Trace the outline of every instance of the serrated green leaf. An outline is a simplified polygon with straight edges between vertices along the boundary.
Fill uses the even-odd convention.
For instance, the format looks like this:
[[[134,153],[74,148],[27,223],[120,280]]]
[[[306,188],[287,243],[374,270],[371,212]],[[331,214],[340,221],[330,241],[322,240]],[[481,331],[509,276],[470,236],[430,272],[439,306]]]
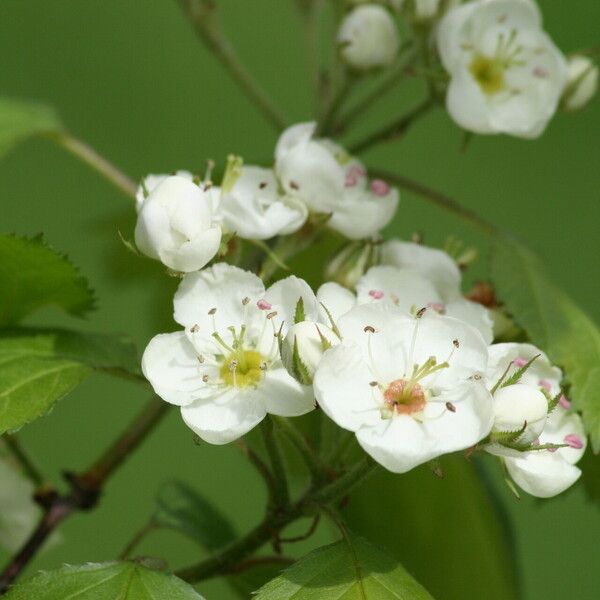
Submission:
[[[26,138],[36,135],[56,131],[62,127],[57,115],[51,108],[41,104],[29,101],[22,101],[5,98],[0,98],[0,157],[7,153],[15,145]]]
[[[581,411],[586,429],[590,435],[595,452],[600,450],[600,331],[594,322],[562,291],[555,286],[546,276],[543,268],[536,256],[515,239],[504,237],[495,241],[492,257],[492,276],[500,297],[516,320],[527,332],[533,343],[543,349],[554,363],[562,367],[571,386],[569,394],[575,408]]]
[[[152,518],[152,523],[158,526],[176,530],[182,532],[208,550],[215,550],[224,546],[238,537],[236,532],[228,518],[222,513],[220,509],[185,483],[174,481],[165,484],[159,491],[156,499],[157,509]]]
[[[375,540],[395,553],[409,571],[437,598],[448,600],[482,599],[489,600],[514,600],[519,597],[516,572],[515,553],[505,515],[489,493],[477,471],[474,462],[468,462],[461,456],[446,456],[441,459],[444,475],[443,480],[432,474],[426,465],[399,476],[380,470],[373,475],[366,484],[351,494],[348,504],[343,513],[349,524],[356,532]]]
[[[65,257],[46,245],[41,237],[27,238],[10,235],[0,235],[0,318],[0,326],[12,325],[42,306],[55,305],[76,316],[82,316],[94,307],[94,297],[87,281]]]
[[[319,548],[306,555],[276,578],[261,588],[255,598],[260,600],[355,600],[432,600],[432,596],[412,577],[392,555],[379,549],[360,537],[349,535],[347,539]]]
[[[0,433],[18,428],[47,413],[57,401],[71,391],[94,369],[129,378],[141,378],[137,354],[133,345],[121,337],[98,334],[85,334],[56,329],[19,328],[10,330],[3,330],[0,334]]]
[[[5,596],[6,600],[101,600],[202,600],[202,596],[186,583],[172,575],[148,569],[134,562],[91,564],[80,566],[65,566],[60,569],[40,573],[29,580],[14,586]]]

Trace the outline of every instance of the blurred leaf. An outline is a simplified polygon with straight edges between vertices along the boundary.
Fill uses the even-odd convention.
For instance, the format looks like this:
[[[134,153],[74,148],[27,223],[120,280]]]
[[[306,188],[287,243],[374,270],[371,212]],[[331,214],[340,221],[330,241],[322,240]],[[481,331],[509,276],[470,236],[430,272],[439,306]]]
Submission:
[[[484,598],[488,600],[514,600],[519,597],[514,559],[515,553],[504,516],[495,504],[477,475],[473,466],[460,456],[446,456],[441,462],[444,474],[444,479],[437,478],[426,465],[400,476],[381,470],[350,496],[344,515],[351,527],[359,533],[376,540],[398,556],[402,562],[433,595],[441,600],[464,600],[468,598]]]
[[[228,575],[226,579],[229,584],[242,600],[248,600],[248,598],[254,597],[253,594],[269,581],[273,579],[279,575],[283,569],[282,565],[274,564],[259,564],[241,573]]]
[[[67,258],[46,245],[41,237],[27,238],[10,235],[0,235],[0,318],[0,326],[13,324],[42,306],[56,305],[73,315],[82,316],[94,307],[94,297],[87,281],[70,262]]]
[[[34,528],[40,514],[40,508],[33,502],[34,485],[21,474],[18,470],[8,463],[5,457],[0,456],[0,546],[12,553],[18,550]]]
[[[19,101],[6,98],[0,98],[0,157],[8,152],[15,145],[26,138],[36,135],[59,130],[61,126],[60,120],[54,110],[42,104],[28,101]]]
[[[492,258],[492,277],[501,299],[517,321],[527,332],[532,341],[547,353],[552,361],[565,369],[567,379],[571,386],[570,395],[576,409],[582,412],[583,419],[595,451],[600,451],[600,332],[594,322],[561,290],[546,277],[544,269],[535,255],[516,240],[506,237],[495,241]]]
[[[588,449],[581,461],[577,465],[582,471],[581,481],[584,489],[589,499],[599,507],[600,507],[600,456],[594,454]]]
[[[57,401],[71,391],[94,369],[133,379],[141,378],[135,347],[129,342],[120,337],[101,334],[86,334],[56,329],[19,328],[10,330],[3,330],[0,334],[0,433],[16,429],[48,412]]]
[[[432,600],[431,595],[418,583],[409,574],[398,561],[361,538],[349,535],[347,539],[319,548],[306,555],[276,578],[265,585],[256,596],[256,600],[337,600],[341,598],[347,600]],[[378,517],[383,515],[377,509]]]
[[[172,529],[182,532],[208,550],[216,550],[236,539],[237,535],[229,520],[217,507],[186,484],[181,482],[174,481],[166,483],[159,491],[156,499],[157,509],[152,518],[152,523],[158,526]]]
[[[202,598],[191,586],[172,575],[148,569],[134,562],[91,564],[80,566],[65,566],[57,570],[40,573],[29,580],[15,586],[5,595],[6,600],[65,600],[69,598],[80,600],[155,600],[159,599],[172,600],[202,600]]]

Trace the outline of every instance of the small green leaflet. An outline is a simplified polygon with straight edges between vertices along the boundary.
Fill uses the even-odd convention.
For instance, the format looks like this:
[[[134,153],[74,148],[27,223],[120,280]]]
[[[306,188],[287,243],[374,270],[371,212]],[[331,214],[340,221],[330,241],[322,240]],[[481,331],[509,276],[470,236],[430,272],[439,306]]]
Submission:
[[[152,525],[176,530],[185,534],[208,550],[215,550],[224,546],[236,538],[236,532],[229,520],[217,507],[185,483],[176,481],[172,481],[163,485],[158,492],[156,499],[157,508],[151,520]]]
[[[28,101],[21,101],[0,97],[0,157],[7,153],[12,147],[23,140],[35,135],[57,131],[62,127],[59,118],[52,109],[44,105]]]
[[[41,236],[33,238],[18,237],[11,235],[0,235],[0,318],[0,327],[16,323],[40,307],[51,305],[56,305],[73,315],[82,316],[94,308],[94,297],[87,281],[65,257],[46,245]]]
[[[317,549],[300,559],[278,577],[261,588],[256,596],[256,600],[337,600],[341,598],[345,600],[433,600],[431,595],[388,553],[377,548],[362,538],[349,534],[346,539]]]
[[[95,334],[82,334],[64,330],[20,328],[11,330],[3,330],[0,334],[0,434],[10,430],[15,430],[48,412],[57,401],[71,391],[94,369],[107,372],[124,378],[141,379],[135,346],[118,336]]]
[[[124,562],[120,563],[89,564],[81,566],[65,566],[57,570],[40,573],[29,580],[14,586],[5,596],[6,600],[83,600],[158,600],[202,600],[202,596],[186,583],[172,575],[148,569],[134,562]]]
[[[498,295],[521,326],[525,328],[533,343],[545,351],[553,362],[562,367],[571,386],[569,393],[576,409],[581,411],[586,429],[590,435],[594,451],[600,451],[600,331],[596,325],[566,294],[555,286],[546,276],[543,268],[535,255],[520,243],[512,238],[502,237],[494,243],[492,258],[492,278],[498,291]]]

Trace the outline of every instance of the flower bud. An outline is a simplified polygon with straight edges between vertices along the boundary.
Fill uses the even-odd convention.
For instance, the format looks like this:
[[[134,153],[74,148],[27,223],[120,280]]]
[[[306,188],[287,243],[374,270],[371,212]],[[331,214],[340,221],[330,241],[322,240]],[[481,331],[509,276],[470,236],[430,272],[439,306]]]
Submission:
[[[575,55],[569,58],[568,67],[568,82],[562,97],[562,108],[568,111],[576,111],[585,107],[597,92],[598,84],[599,71],[598,67],[589,57],[581,55]]]
[[[537,388],[522,384],[514,384],[499,389],[494,395],[494,422],[493,429],[498,432],[513,432],[518,431],[526,425],[523,434],[515,441],[520,444],[532,443],[542,432],[546,423],[548,407],[547,397]]]
[[[213,210],[214,202],[212,189],[203,189],[185,177],[171,176],[165,179],[150,193],[141,206],[135,231],[135,241],[139,250],[150,257],[159,260],[171,269],[181,272],[192,272],[203,268],[218,252],[221,240],[221,228],[214,220]]]
[[[349,13],[341,23],[338,34],[338,42],[341,47],[341,55],[344,61],[351,67],[358,70],[367,70],[390,65],[395,59],[399,45],[399,36],[396,24],[391,14],[384,7],[374,4],[359,5]]]
[[[339,344],[340,339],[330,328],[324,325],[308,321],[302,321],[292,326],[285,337],[281,346],[281,355],[283,364],[288,372],[297,380],[304,385],[311,385],[318,365],[325,351],[332,346]]]
[[[330,281],[334,281],[349,289],[353,289],[357,283],[370,267],[377,264],[379,256],[379,244],[367,241],[355,241],[347,244],[336,254],[328,264],[326,268],[325,275],[326,280]]]

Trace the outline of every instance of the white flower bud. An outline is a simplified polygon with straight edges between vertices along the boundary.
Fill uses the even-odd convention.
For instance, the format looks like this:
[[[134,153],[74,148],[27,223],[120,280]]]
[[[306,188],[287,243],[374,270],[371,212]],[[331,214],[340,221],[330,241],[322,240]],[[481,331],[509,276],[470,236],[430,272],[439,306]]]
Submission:
[[[540,390],[528,385],[520,384],[514,384],[500,389],[493,395],[494,421],[493,430],[500,432],[512,432],[520,430],[526,423],[526,427],[523,433],[516,441],[523,444],[532,442],[539,437],[545,427],[548,408],[548,402],[545,396]]]
[[[572,111],[576,111],[585,107],[597,92],[598,86],[599,70],[597,65],[589,57],[581,55],[575,55],[569,58],[568,65],[568,82],[562,97],[562,106],[565,110]]]
[[[341,25],[338,34],[338,42],[341,47],[341,55],[343,59],[350,67],[360,70],[364,70],[391,65],[397,53],[399,45],[399,36],[396,24],[388,10],[378,5],[370,4],[357,6],[346,16]]]
[[[140,251],[149,256],[160,261],[171,269],[182,272],[192,272],[203,268],[218,252],[222,234],[220,226],[215,223],[213,212],[214,201],[211,190],[203,189],[185,177],[171,176],[162,181],[147,197],[140,208],[135,233],[135,242]]]
[[[282,361],[288,373],[304,385],[312,384],[313,377],[324,353],[329,348],[340,343],[339,337],[328,326],[308,321],[302,321],[292,326],[285,337],[281,346],[281,353]]]

